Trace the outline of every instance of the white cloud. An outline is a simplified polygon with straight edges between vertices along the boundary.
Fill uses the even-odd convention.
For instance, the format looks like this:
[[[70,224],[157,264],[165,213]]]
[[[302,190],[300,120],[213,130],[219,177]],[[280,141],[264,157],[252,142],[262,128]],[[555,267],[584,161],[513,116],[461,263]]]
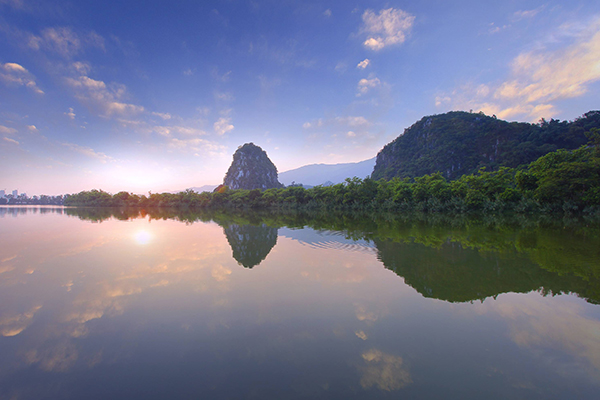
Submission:
[[[74,114],[74,110],[73,108],[69,108],[69,111],[64,113],[66,115],[72,120],[74,120],[76,116],[75,112]]]
[[[136,114],[140,113],[144,111],[144,107],[132,104],[123,103],[119,102],[110,102],[106,104],[106,116],[111,116],[115,114],[121,114],[119,115],[130,114]]]
[[[18,64],[14,63],[6,63],[5,65],[4,63],[4,68],[7,72],[26,73],[28,72],[25,68]]]
[[[225,117],[226,117],[230,116],[233,110],[234,109],[228,108],[230,109],[223,109],[219,111],[219,114]]]
[[[515,21],[519,21],[519,20],[532,18],[542,11],[547,6],[543,5],[535,9],[529,10],[521,10],[517,11],[513,14],[512,19]]]
[[[452,102],[452,98],[448,96],[439,96],[439,95],[435,97],[435,103],[436,107],[439,107],[445,104],[448,104]]]
[[[590,84],[600,81],[600,19],[597,19],[575,37],[571,44],[552,51],[546,49],[524,52],[515,58],[511,64],[509,78],[497,85],[467,85],[456,90],[451,94],[440,94],[436,99],[436,105],[448,104],[458,108],[480,110],[487,114],[494,114],[500,118],[524,117],[531,121],[536,121],[540,118],[550,118],[557,113],[555,101],[578,97],[588,93]]]
[[[357,68],[362,69],[363,69],[367,68],[370,64],[370,60],[368,59],[364,59],[364,60],[358,63]]]
[[[153,129],[155,132],[161,135],[166,137],[170,137],[171,135],[171,130],[169,127],[163,126],[155,126]]]
[[[268,94],[272,93],[275,88],[281,85],[281,83],[282,83],[280,78],[269,78],[263,75],[259,75],[258,78],[260,86],[261,92],[264,94]]]
[[[214,124],[214,129],[217,134],[221,136],[228,132],[233,130],[235,126],[231,124],[231,118],[222,117],[217,120]]]
[[[495,23],[492,23],[488,26],[490,26],[489,30],[489,34],[495,34],[500,32],[510,27],[510,25],[508,25],[496,26]]]
[[[79,100],[91,107],[98,110],[100,114],[106,117],[110,117],[114,115],[127,115],[138,114],[144,111],[144,107],[137,105],[123,102],[127,91],[125,86],[120,84],[115,83],[108,85],[102,81],[93,79],[85,75],[82,75],[75,78],[67,77],[65,80],[66,84],[75,90],[76,96]]]
[[[368,38],[364,43],[365,46],[373,50],[378,50],[382,49],[385,45],[383,40],[379,38]]]
[[[32,50],[44,50],[56,53],[66,58],[71,58],[87,47],[95,47],[104,50],[104,38],[94,32],[90,32],[83,35],[78,34],[68,27],[55,27],[49,28],[42,31],[40,36],[32,35],[29,36],[28,45]]]
[[[235,100],[235,98],[231,93],[227,92],[215,92],[214,95],[216,100],[225,102],[229,102]]]
[[[72,78],[66,78],[67,83],[71,86],[77,88],[84,88],[95,91],[104,90],[106,89],[106,84],[102,81],[92,79],[87,76],[81,76],[76,79]]]
[[[206,133],[204,130],[190,127],[182,126],[176,126],[174,127],[173,127],[175,131],[181,134],[189,136],[196,136],[205,135]]]
[[[13,128],[11,128],[4,126],[0,125],[0,133],[7,134],[12,134],[17,133],[17,130]]]
[[[341,61],[337,63],[335,67],[335,71],[338,72],[342,73],[346,71],[347,69],[347,65],[345,62]]]
[[[192,76],[193,74],[193,73],[192,69],[189,68],[183,71],[183,75],[188,76]]]
[[[24,86],[28,88],[38,94],[45,94],[37,85],[35,81],[35,77],[26,69],[22,66],[18,64],[14,63],[6,63],[4,64],[0,64],[0,78],[5,84],[13,86]]]
[[[211,73],[211,74],[214,79],[220,82],[228,82],[231,78],[232,71],[228,71],[224,73],[221,74],[218,69],[218,68],[214,67]]]
[[[348,127],[355,131],[358,129],[363,129],[369,127],[371,124],[365,117],[361,116],[345,116],[343,117],[337,117],[323,120],[325,119],[320,118],[312,121],[313,122],[306,122],[301,126],[305,129],[318,128],[329,126],[337,126],[338,128],[347,129]]]
[[[364,78],[359,81],[357,89],[358,91],[357,96],[361,96],[364,95],[371,89],[381,85],[381,81],[378,78],[374,77],[370,79],[367,79]]]
[[[206,135],[205,131],[201,129],[184,126],[168,126],[170,127],[162,126],[155,126],[153,129],[158,133],[164,136],[169,137],[174,134],[177,134],[187,136],[199,136]]]
[[[206,116],[210,113],[210,109],[207,107],[197,107],[196,110],[198,113],[204,116]]]
[[[24,0],[0,0],[0,4],[4,4],[9,6],[17,10],[23,10],[25,7]]]
[[[367,38],[363,44],[368,48],[376,51],[390,45],[401,44],[406,40],[406,36],[410,33],[416,17],[400,9],[389,8],[382,10],[377,14],[371,10],[367,10],[362,14],[363,24],[361,28],[361,32],[366,34]]]
[[[348,131],[346,135],[349,137],[356,137],[356,133],[352,131]]]
[[[198,153],[206,153],[214,155],[223,155],[223,153],[226,149],[226,147],[214,142],[199,138],[187,139],[183,139],[173,138],[168,141],[168,148],[193,153],[198,156]]]
[[[153,113],[151,114],[157,116],[164,120],[168,120],[172,118],[172,116],[168,113],[151,112]]]
[[[81,75],[88,75],[91,71],[91,65],[85,62],[81,62],[77,61],[79,62],[75,62],[71,65],[74,70]]]
[[[325,123],[323,120],[324,119],[318,118],[320,119],[315,120],[312,122],[306,122],[302,125],[304,129],[306,129],[322,127]]]
[[[10,138],[5,137],[2,139],[10,143],[12,143],[18,145],[19,145],[19,142],[15,140]]]
[[[600,79],[600,30],[589,40],[572,46],[562,51],[546,53],[534,52],[521,53],[512,63],[512,70],[515,79],[505,83],[499,90],[495,97],[515,98],[522,97],[529,103],[540,101],[550,101],[562,98],[569,98],[581,96],[587,92],[587,85]]]
[[[369,125],[369,123],[367,119],[361,116],[349,116],[345,117],[337,117],[336,120],[337,122],[351,127],[355,127]]]
[[[85,156],[99,160],[103,164],[109,161],[113,161],[113,158],[103,153],[94,151],[92,148],[81,146],[71,143],[63,143],[63,145],[73,151],[81,154]]]
[[[331,17],[332,13],[333,12],[329,9],[328,9],[324,11],[323,14],[326,17]]]
[[[36,126],[34,125],[27,125],[28,130],[32,131],[33,132],[37,132],[38,130]]]

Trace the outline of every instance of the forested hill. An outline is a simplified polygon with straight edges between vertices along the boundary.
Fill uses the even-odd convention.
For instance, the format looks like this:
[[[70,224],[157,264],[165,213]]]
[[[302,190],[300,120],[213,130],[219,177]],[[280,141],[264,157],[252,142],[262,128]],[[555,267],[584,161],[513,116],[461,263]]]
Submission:
[[[383,178],[388,179],[395,177],[414,177],[440,172],[448,179],[453,180],[463,175],[474,173],[483,167],[493,171],[502,166],[515,167],[529,163],[550,152],[560,149],[575,149],[586,143],[587,139],[584,133],[593,128],[600,128],[600,111],[590,111],[574,121],[544,120],[537,124],[510,122],[505,121],[479,113],[455,112],[425,117],[405,130],[403,134],[387,145],[378,153],[375,167],[371,177],[376,180]]]

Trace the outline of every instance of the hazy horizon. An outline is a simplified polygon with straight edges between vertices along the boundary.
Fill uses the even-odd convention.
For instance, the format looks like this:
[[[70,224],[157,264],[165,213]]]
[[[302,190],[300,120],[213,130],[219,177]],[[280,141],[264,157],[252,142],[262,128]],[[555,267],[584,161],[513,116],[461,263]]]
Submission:
[[[571,120],[598,107],[597,97],[600,87],[600,3],[592,1],[528,1],[493,4],[469,1],[459,3],[364,0],[350,3],[345,1],[256,1],[152,2],[140,7],[139,2],[121,1],[88,2],[25,0],[0,0],[0,95],[2,99],[0,115],[0,190],[55,195],[97,188],[114,193],[123,190],[136,193],[163,192],[220,183],[238,146],[250,141],[263,148],[281,173],[310,164],[333,164],[366,161],[421,117],[456,110],[482,112],[505,120],[535,122],[541,118]]]

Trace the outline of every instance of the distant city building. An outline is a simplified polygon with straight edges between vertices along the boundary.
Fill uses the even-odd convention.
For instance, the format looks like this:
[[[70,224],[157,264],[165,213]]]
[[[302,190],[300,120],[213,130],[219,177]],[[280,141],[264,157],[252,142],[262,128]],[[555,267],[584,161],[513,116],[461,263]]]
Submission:
[[[5,190],[0,190],[0,197],[5,197],[6,195]]]
[[[18,195],[18,190],[13,190],[12,193],[13,197],[17,197]]]

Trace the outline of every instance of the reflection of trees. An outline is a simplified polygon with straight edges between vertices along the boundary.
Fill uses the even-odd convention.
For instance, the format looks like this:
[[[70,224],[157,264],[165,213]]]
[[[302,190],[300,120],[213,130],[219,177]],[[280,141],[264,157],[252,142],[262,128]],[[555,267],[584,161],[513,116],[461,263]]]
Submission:
[[[21,215],[25,215],[29,213],[35,214],[39,212],[41,214],[62,214],[65,209],[61,207],[39,206],[38,207],[32,206],[25,206],[21,207],[12,206],[8,207],[0,207],[0,217],[4,217],[8,215],[15,217]]]
[[[271,227],[264,224],[258,225],[246,225],[230,224],[224,227],[225,234],[233,252],[233,256],[236,260],[240,264],[247,268],[251,268],[261,263],[267,256],[276,243],[277,239],[277,228]]]
[[[479,300],[509,292],[525,293],[538,290],[545,294],[576,293],[592,302],[600,302],[600,281],[596,279],[588,279],[569,273],[568,265],[551,271],[536,263],[528,254],[519,252],[514,248],[501,251],[482,251],[476,248],[469,248],[458,242],[446,242],[435,248],[412,241],[396,242],[389,240],[375,240],[379,258],[387,268],[404,278],[406,282],[424,296],[455,302]]]
[[[483,216],[476,218],[443,214],[416,214],[313,212],[295,212],[291,211],[267,212],[208,210],[181,210],[165,208],[138,209],[98,208],[69,209],[64,212],[89,221],[102,221],[109,218],[126,219],[142,218],[159,219],[172,219],[187,223],[214,221],[224,228],[235,259],[244,266],[251,267],[261,263],[276,243],[278,228],[284,226],[292,228],[310,227],[314,229],[340,232],[347,240],[364,239],[374,242],[385,266],[405,278],[406,282],[424,295],[450,301],[470,301],[508,292],[526,292],[537,290],[548,293],[574,292],[592,302],[600,302],[600,232],[593,221],[577,221],[567,217],[563,219],[541,215],[536,217],[514,216]]]
[[[142,212],[138,209],[131,209],[123,208],[125,209],[105,207],[87,207],[85,208],[65,208],[65,214],[80,218],[78,219],[94,222],[102,222],[113,217],[120,220],[126,220],[140,218]]]

